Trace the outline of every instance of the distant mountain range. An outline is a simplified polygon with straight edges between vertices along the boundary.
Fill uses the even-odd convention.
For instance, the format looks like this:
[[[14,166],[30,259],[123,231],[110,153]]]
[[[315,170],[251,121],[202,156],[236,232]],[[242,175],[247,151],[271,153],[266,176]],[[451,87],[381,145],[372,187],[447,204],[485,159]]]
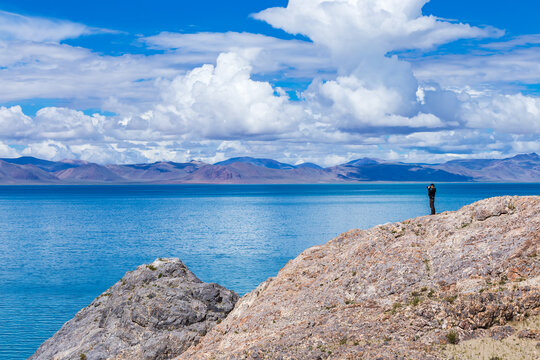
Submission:
[[[117,165],[102,165],[79,160],[48,161],[32,157],[8,158],[0,159],[0,184],[165,184],[197,183],[202,184],[276,184],[309,183],[347,183],[375,181],[446,182],[540,182],[540,156],[534,153],[503,159],[482,159],[456,160],[439,164],[403,163],[364,158],[328,168],[324,168],[312,163],[294,165],[283,163],[270,159],[243,157],[234,158],[213,164],[195,161],[186,163],[158,162],[147,164]]]

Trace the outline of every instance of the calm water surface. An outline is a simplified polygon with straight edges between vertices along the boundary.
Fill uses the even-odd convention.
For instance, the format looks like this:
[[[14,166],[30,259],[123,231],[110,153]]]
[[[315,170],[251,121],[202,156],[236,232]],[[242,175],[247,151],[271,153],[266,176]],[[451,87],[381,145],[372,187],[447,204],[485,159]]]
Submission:
[[[276,274],[288,261],[310,246],[324,243],[341,233],[353,228],[367,228],[377,224],[396,221],[427,214],[429,210],[425,184],[364,184],[360,185],[247,185],[81,186],[0,186],[0,360],[25,359],[33,353],[42,342],[51,336],[80,309],[121,278],[125,272],[159,257],[179,257],[203,281],[219,283],[242,294],[251,290],[267,278]],[[478,199],[501,195],[540,195],[540,184],[438,184],[437,211],[455,210]]]

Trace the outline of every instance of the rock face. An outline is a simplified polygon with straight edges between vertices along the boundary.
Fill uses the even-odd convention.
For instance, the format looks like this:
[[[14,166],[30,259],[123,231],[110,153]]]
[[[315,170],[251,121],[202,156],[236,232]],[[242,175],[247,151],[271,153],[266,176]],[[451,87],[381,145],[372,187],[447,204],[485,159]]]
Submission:
[[[30,359],[40,360],[83,359],[93,360],[104,359],[170,359],[180,354],[193,344],[197,343],[206,332],[225,317],[233,308],[238,299],[238,295],[216,284],[202,283],[179,259],[159,259],[149,265],[143,265],[128,273],[117,283],[97,298],[86,308],[78,312],[74,318],[66,323],[54,336],[43,344]]]
[[[535,346],[539,329],[523,329],[516,333],[514,321],[538,318],[540,311],[540,197],[502,197],[484,200],[465,207],[458,211],[423,217],[399,223],[381,225],[366,231],[356,230],[344,234],[324,245],[309,249],[287,264],[279,273],[242,298],[226,319],[210,331],[199,343],[180,355],[177,359],[446,359],[448,349],[469,339],[491,339],[496,342],[512,336],[532,343],[531,351],[518,358],[538,358],[538,350]],[[458,355],[451,358],[468,358]]]

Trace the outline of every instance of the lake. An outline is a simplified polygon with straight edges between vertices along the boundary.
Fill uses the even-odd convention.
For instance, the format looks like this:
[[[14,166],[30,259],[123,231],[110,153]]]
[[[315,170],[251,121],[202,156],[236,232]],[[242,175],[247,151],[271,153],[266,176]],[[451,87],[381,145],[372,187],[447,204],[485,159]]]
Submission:
[[[291,259],[310,246],[322,244],[341,233],[354,228],[367,228],[382,223],[398,221],[430,213],[426,184],[350,184],[344,185],[181,185],[103,186],[0,186],[0,356],[2,360],[27,359],[42,342],[51,336],[78,311],[122,277],[125,272],[161,257],[178,257],[203,281],[216,282],[241,294],[248,292],[270,276],[274,276]],[[498,195],[540,195],[540,184],[437,184],[437,212],[457,209],[476,200]]]

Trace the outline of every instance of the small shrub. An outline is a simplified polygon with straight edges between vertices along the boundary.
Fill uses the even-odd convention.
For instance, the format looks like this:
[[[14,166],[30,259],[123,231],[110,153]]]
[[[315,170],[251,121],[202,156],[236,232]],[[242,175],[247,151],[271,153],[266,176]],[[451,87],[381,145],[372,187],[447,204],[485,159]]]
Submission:
[[[339,342],[340,345],[345,345],[347,342],[347,338],[343,337],[345,338],[342,338]]]
[[[429,289],[426,287],[422,287],[421,290],[421,292],[425,292]]]
[[[357,272],[355,271],[353,271],[352,274],[352,276],[356,276]]]
[[[434,290],[432,289],[430,289],[427,295],[429,297],[427,298],[432,298],[434,295]]]
[[[430,268],[429,259],[425,259],[423,260],[426,270],[426,272],[430,272]]]
[[[401,303],[397,302],[395,304],[394,302],[391,313],[394,314],[396,313],[398,309],[402,307]]]
[[[459,338],[458,334],[454,331],[450,331],[446,336],[447,340],[449,344],[454,344],[452,345],[458,344],[459,340]]]
[[[451,304],[454,303],[454,302],[457,298],[457,296],[455,295],[451,296],[449,296],[445,298],[445,302],[446,301]]]
[[[161,272],[158,276],[158,279],[162,278],[163,274]]]
[[[503,358],[498,356],[493,356],[488,359],[490,360],[503,360]]]
[[[421,303],[421,298],[418,296],[416,296],[411,299],[413,300],[410,300],[410,305],[415,306],[416,306]]]
[[[416,291],[414,291],[410,294],[415,297],[421,296],[420,295],[420,293]]]
[[[152,271],[154,271],[158,269],[154,266],[150,264],[151,265],[146,265],[146,269],[147,268]]]
[[[83,353],[81,354],[80,355],[80,360],[86,360],[87,358],[87,356]]]

